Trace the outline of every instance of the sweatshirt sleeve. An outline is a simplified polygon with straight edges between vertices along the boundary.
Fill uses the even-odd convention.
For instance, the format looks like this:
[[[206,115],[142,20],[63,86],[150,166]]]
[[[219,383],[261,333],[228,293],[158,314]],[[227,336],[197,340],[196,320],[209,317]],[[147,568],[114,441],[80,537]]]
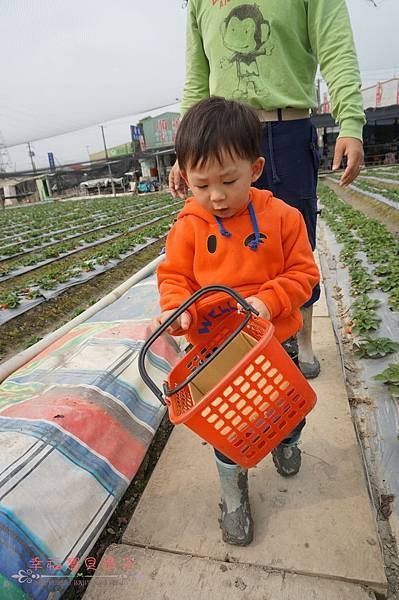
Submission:
[[[339,137],[354,137],[362,140],[362,129],[366,121],[363,109],[360,74],[348,11],[345,0],[308,0],[308,29],[311,46],[319,64],[321,72],[327,83],[332,102],[332,115],[341,127]]]
[[[271,315],[271,320],[281,317],[287,317],[295,310],[299,308],[311,297],[313,289],[320,279],[318,270],[308,238],[305,223],[300,212],[295,209],[289,211],[282,224],[282,241],[284,257],[284,272],[262,285],[257,295],[266,305]]]
[[[182,102],[181,103],[181,113],[182,115],[194,104],[210,95],[209,88],[209,64],[204,51],[202,36],[199,30],[196,14],[196,2],[189,0],[188,7],[186,33],[186,76]]]
[[[176,309],[196,291],[199,287],[195,282],[193,274],[194,244],[194,233],[191,229],[189,220],[184,218],[177,221],[169,232],[166,242],[166,253],[165,260],[158,266],[157,273],[157,280],[160,298],[161,311]],[[189,311],[195,321],[195,312],[192,306]]]

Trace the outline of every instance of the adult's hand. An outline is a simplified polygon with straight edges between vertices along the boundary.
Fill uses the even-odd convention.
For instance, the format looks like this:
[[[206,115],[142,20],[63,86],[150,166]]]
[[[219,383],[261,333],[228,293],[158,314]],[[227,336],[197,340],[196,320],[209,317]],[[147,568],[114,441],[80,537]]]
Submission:
[[[341,177],[338,185],[346,186],[353,182],[359,174],[362,163],[363,165],[364,155],[362,142],[359,139],[351,137],[339,137],[336,142],[332,169],[333,171],[338,170],[344,156],[347,158],[347,165],[344,172]]]
[[[181,175],[179,167],[177,160],[171,170],[169,174],[169,190],[174,198],[179,197],[184,200],[188,193],[188,189],[186,184],[184,180]]]

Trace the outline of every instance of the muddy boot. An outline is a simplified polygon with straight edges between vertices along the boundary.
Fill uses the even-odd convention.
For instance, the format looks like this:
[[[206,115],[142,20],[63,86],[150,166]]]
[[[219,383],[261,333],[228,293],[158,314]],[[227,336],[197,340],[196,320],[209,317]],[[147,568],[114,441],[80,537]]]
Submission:
[[[219,521],[222,532],[224,542],[234,545],[245,546],[251,543],[253,536],[253,522],[250,507],[248,493],[248,471],[238,465],[231,465],[224,463],[216,458],[216,462],[219,474],[222,492],[222,501],[220,505],[221,511],[221,517]]]
[[[299,449],[297,444],[286,445],[282,443],[272,450],[273,461],[278,473],[285,477],[289,477],[298,473],[301,465],[301,450]]]
[[[297,335],[299,351],[299,367],[303,375],[308,379],[316,378],[320,372],[320,363],[313,353],[312,344],[312,327],[313,305],[312,306],[301,309],[303,320],[303,326]]]

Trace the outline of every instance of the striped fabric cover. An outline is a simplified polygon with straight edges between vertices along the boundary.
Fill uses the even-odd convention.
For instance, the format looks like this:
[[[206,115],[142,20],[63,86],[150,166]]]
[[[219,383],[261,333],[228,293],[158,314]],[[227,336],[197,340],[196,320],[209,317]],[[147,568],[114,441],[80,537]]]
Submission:
[[[141,381],[138,371],[138,354],[143,341],[148,335],[149,318],[158,312],[155,282],[151,279],[133,287],[124,296],[90,320],[78,326],[8,378],[0,387],[0,599],[31,598],[37,599],[58,598],[70,583],[74,573],[87,556],[138,469],[164,413],[165,409]],[[148,364],[149,375],[160,385],[178,357],[178,349],[173,340],[164,336],[153,345]]]

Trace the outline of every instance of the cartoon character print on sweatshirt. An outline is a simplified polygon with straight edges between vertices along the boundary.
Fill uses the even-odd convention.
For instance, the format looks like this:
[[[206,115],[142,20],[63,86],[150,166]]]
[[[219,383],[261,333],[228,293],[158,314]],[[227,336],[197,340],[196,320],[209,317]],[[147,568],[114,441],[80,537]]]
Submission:
[[[264,94],[264,89],[258,86],[259,76],[259,70],[257,60],[259,56],[272,54],[273,45],[266,46],[271,34],[271,29],[269,21],[265,19],[257,5],[244,4],[231,10],[221,25],[221,35],[223,44],[233,55],[228,59],[224,58],[220,59],[220,68],[225,69],[227,65],[236,65],[237,79],[237,87],[233,94],[234,99],[246,101],[251,92],[255,95],[260,93]]]

